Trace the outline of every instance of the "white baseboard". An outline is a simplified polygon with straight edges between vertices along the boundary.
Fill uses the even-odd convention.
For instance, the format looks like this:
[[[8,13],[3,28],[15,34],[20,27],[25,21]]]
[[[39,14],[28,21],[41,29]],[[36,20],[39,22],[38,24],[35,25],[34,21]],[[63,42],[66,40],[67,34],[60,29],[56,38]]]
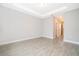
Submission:
[[[18,42],[22,41],[27,40],[38,38],[40,38],[40,36],[36,37],[33,37],[20,39],[15,40],[11,41],[13,40],[9,41],[5,41],[4,43],[4,41],[0,43],[0,45],[4,45],[12,43]]]
[[[53,39],[53,37],[47,36],[43,36],[43,37],[51,39]]]
[[[64,42],[69,42],[70,43],[79,45],[79,42],[72,41],[68,40],[64,40]],[[44,37],[46,38],[53,39],[53,37],[45,36]]]
[[[42,37],[40,36],[36,37],[32,37],[28,38],[18,39],[13,41],[9,41],[1,42],[0,45],[4,45],[12,43],[18,42],[22,41],[27,40],[38,38]],[[70,43],[79,45],[79,42],[72,41],[68,40],[64,40],[64,42],[69,42]],[[53,37],[45,36],[41,36],[43,37],[51,39],[53,39]]]
[[[79,45],[79,42],[72,41],[68,40],[64,40],[64,42],[69,42],[70,43]]]

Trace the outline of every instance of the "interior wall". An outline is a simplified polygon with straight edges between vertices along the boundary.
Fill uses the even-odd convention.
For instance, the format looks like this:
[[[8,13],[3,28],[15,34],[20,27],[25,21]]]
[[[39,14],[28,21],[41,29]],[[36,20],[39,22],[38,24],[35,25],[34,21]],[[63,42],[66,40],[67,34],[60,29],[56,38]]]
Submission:
[[[18,40],[25,38],[27,39],[25,40],[32,38],[41,37],[41,36],[53,39],[53,16],[46,19],[41,19],[31,16],[30,16],[27,14],[17,11],[16,11],[12,9],[7,8],[2,6],[0,6],[0,44],[6,42]],[[78,37],[79,33],[79,23],[78,25],[79,19],[78,21],[79,17],[79,9],[75,9],[77,10],[74,10],[67,12],[62,15],[64,18],[64,40],[68,40],[72,41],[79,42],[79,35]]]
[[[49,17],[48,19],[44,19],[44,23],[43,30],[43,36],[49,38],[53,39],[53,17]]]
[[[64,13],[62,14],[61,14],[64,18],[64,40],[66,41],[79,42],[79,9],[74,9],[76,10],[72,10]],[[53,20],[52,22],[53,18],[54,17],[51,17],[47,19],[44,19],[44,24],[43,29],[44,27],[43,31],[43,35],[44,37],[53,38]]]
[[[42,21],[38,18],[34,18],[36,17],[30,16],[28,15],[15,10],[11,9],[1,6],[0,7],[0,44],[6,42],[15,41],[16,40],[20,40],[24,38],[26,38],[26,40],[29,39],[39,37],[42,35],[42,31],[41,26],[42,28]]]
[[[79,42],[79,9],[75,9],[77,10],[74,10],[67,12],[63,14],[64,18],[64,40],[72,41],[75,42]]]

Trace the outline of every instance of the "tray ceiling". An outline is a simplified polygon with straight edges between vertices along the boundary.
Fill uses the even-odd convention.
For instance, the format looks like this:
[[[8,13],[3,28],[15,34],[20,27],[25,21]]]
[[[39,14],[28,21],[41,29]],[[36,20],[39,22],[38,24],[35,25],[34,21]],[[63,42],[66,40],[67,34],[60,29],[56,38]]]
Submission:
[[[11,8],[16,9],[18,9],[16,10],[27,12],[29,14],[34,15],[38,17],[43,18],[48,17],[54,14],[65,12],[70,10],[78,8],[79,4],[77,3],[5,3],[1,5]]]

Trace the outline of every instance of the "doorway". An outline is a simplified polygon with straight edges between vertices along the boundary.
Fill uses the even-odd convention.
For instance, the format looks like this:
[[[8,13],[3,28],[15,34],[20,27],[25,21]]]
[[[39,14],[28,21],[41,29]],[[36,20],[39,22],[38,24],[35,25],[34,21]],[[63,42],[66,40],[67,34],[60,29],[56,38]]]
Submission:
[[[54,30],[53,35],[54,33],[54,39],[56,39],[62,41],[63,41],[64,35],[64,20],[63,16],[55,16],[54,19]]]

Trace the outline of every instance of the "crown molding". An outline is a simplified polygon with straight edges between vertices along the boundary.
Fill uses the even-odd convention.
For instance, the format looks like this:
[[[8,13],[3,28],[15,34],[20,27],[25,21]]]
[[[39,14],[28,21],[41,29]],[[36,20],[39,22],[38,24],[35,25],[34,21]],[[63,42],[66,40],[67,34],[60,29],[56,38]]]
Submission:
[[[45,14],[41,14],[38,12],[34,11],[29,8],[26,8],[22,6],[17,4],[7,3],[3,3],[0,5],[2,5],[9,8],[17,10],[21,12],[28,13],[26,14],[32,15],[39,18],[43,19],[51,16],[52,15],[58,15],[65,12],[75,9],[79,8],[78,6],[74,6],[74,9],[72,6],[71,8],[68,6],[64,6],[57,9],[49,12]]]

